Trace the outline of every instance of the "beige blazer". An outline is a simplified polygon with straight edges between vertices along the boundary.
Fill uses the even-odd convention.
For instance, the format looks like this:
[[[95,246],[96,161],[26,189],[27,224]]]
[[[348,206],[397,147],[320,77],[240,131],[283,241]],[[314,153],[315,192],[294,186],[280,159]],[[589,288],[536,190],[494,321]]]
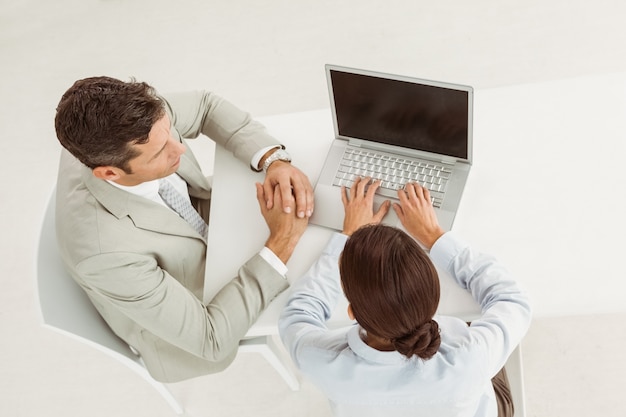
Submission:
[[[89,169],[64,150],[62,154],[57,185],[57,238],[64,263],[73,277],[82,287],[113,331],[140,353],[151,375],[159,381],[172,382],[223,370],[234,360],[239,342],[264,308],[288,286],[287,281],[258,255],[254,255],[240,268],[238,276],[223,288],[207,306],[202,301],[207,246],[205,240],[182,219],[170,210],[146,199],[119,189],[95,177]],[[278,144],[251,116],[216,95],[206,92],[194,92],[166,96],[166,107],[172,121],[172,133],[182,140],[204,134],[233,152],[242,162],[242,169],[248,169],[253,154],[263,147]],[[203,217],[208,220],[211,189],[190,149],[182,156],[178,174],[186,181],[193,202]],[[211,219],[211,221],[229,221],[237,228],[237,219]]]

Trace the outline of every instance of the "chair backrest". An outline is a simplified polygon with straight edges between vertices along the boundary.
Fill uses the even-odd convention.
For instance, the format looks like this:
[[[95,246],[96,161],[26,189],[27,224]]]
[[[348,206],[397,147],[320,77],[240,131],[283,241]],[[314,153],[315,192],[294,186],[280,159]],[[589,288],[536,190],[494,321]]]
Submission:
[[[153,379],[143,364],[139,356],[134,353],[128,345],[114,333],[100,315],[83,290],[68,273],[61,259],[56,239],[55,218],[56,192],[52,192],[43,219],[37,257],[37,290],[42,320],[44,325],[65,335],[78,340],[103,352],[123,363],[153,386],[163,397],[177,415],[185,415],[184,409],[178,402],[165,385]]]
[[[71,337],[75,338],[123,361],[129,360],[135,364],[139,364],[139,358],[131,351],[130,347],[111,330],[95,308],[83,290],[73,279],[66,270],[59,253],[56,239],[55,224],[55,203],[56,195],[53,191],[43,218],[37,256],[37,285],[40,309],[44,325]]]

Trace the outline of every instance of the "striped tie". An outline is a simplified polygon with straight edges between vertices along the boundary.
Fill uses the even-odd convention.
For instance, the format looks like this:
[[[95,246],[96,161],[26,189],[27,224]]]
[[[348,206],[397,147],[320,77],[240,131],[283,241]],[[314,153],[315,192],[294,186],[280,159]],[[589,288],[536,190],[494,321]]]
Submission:
[[[185,220],[202,236],[206,239],[208,232],[208,226],[188,200],[181,195],[167,180],[159,180],[159,194],[166,204],[177,213]]]

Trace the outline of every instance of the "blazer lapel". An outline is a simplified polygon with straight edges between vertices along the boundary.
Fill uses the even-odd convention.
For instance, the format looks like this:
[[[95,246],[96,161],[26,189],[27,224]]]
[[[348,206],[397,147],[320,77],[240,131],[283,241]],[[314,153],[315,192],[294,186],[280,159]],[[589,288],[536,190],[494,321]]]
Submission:
[[[181,157],[181,163],[177,172],[187,183],[190,196],[207,200],[211,199],[211,189],[207,179],[202,172],[199,164],[184,139],[183,142],[186,147],[186,151]]]
[[[201,236],[183,219],[171,210],[152,201],[117,188],[109,183],[94,176],[89,168],[85,167],[83,174],[83,182],[93,195],[104,208],[119,219],[128,216],[138,228],[149,230],[159,233],[184,236],[202,240],[206,243],[205,239]],[[189,161],[181,158],[181,168]]]

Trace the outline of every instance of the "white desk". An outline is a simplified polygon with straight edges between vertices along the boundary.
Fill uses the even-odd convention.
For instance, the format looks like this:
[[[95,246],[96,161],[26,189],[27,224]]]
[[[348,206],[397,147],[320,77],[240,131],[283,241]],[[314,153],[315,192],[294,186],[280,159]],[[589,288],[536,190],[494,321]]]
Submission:
[[[235,276],[239,267],[262,247],[268,236],[268,229],[260,213],[254,186],[255,181],[262,182],[264,176],[247,169],[228,152],[219,146],[216,150],[212,199],[215,203],[211,209],[205,290],[205,300],[210,300],[222,286]],[[271,117],[260,119],[277,138],[287,147],[296,165],[315,182],[333,137],[329,110],[322,110]],[[321,252],[333,231],[314,225],[309,225],[287,265],[289,269],[288,277],[291,281],[304,274]],[[442,298],[440,312],[470,317],[478,311],[476,305],[466,292],[459,289],[449,277],[442,277]],[[265,311],[248,333],[249,337],[277,334],[277,319],[286,301],[287,290]],[[347,302],[343,299],[328,325],[339,325],[349,323],[346,311]]]
[[[494,255],[505,263],[531,295],[536,316],[589,314],[626,311],[623,300],[626,280],[617,263],[624,255],[619,239],[626,233],[626,193],[623,189],[626,179],[623,160],[626,155],[626,74],[614,74],[479,91],[475,95],[474,162],[453,230],[477,248]],[[263,245],[268,233],[256,201],[254,183],[263,177],[247,169],[221,148],[217,148],[214,169],[214,184],[204,299],[208,300],[236,274],[238,268]],[[286,145],[296,164],[315,182],[333,136],[329,110],[319,110],[260,119],[277,138]],[[265,311],[247,334],[258,339],[252,349],[261,352],[294,390],[300,385],[276,338],[278,317],[287,297],[286,291]],[[302,275],[319,254],[332,231],[310,225],[288,263],[290,281]],[[475,303],[446,276],[441,276],[442,296],[439,312],[471,319],[478,311]],[[522,354],[518,348],[509,359],[507,366],[517,414],[525,416]],[[336,310],[330,325],[341,325],[348,322],[345,299]],[[586,168],[588,163],[599,165],[601,171]],[[545,174],[550,178],[541,182],[540,177]]]
[[[536,316],[544,316],[624,311],[623,295],[626,281],[615,262],[624,256],[621,245],[614,242],[625,234],[626,171],[622,160],[626,155],[626,74],[614,74],[479,91],[475,95],[474,162],[453,230],[476,247],[500,258],[531,293]],[[262,181],[263,176],[252,172],[222,149],[217,148],[214,172],[214,185],[204,299],[209,299],[236,274],[238,268],[262,246],[268,234],[256,201],[254,181]],[[260,119],[277,138],[286,145],[296,164],[315,182],[333,136],[331,119],[328,109],[269,117]],[[319,254],[331,231],[310,225],[288,264],[290,281],[300,276]],[[467,316],[477,311],[474,302],[446,277],[442,277],[441,313]],[[283,293],[263,314],[249,332],[249,336],[276,334],[276,321],[287,295]],[[339,306],[334,317],[335,323],[347,320],[344,305]],[[586,163],[598,163],[603,171],[586,170]],[[541,184],[539,176],[549,174],[550,178]]]

